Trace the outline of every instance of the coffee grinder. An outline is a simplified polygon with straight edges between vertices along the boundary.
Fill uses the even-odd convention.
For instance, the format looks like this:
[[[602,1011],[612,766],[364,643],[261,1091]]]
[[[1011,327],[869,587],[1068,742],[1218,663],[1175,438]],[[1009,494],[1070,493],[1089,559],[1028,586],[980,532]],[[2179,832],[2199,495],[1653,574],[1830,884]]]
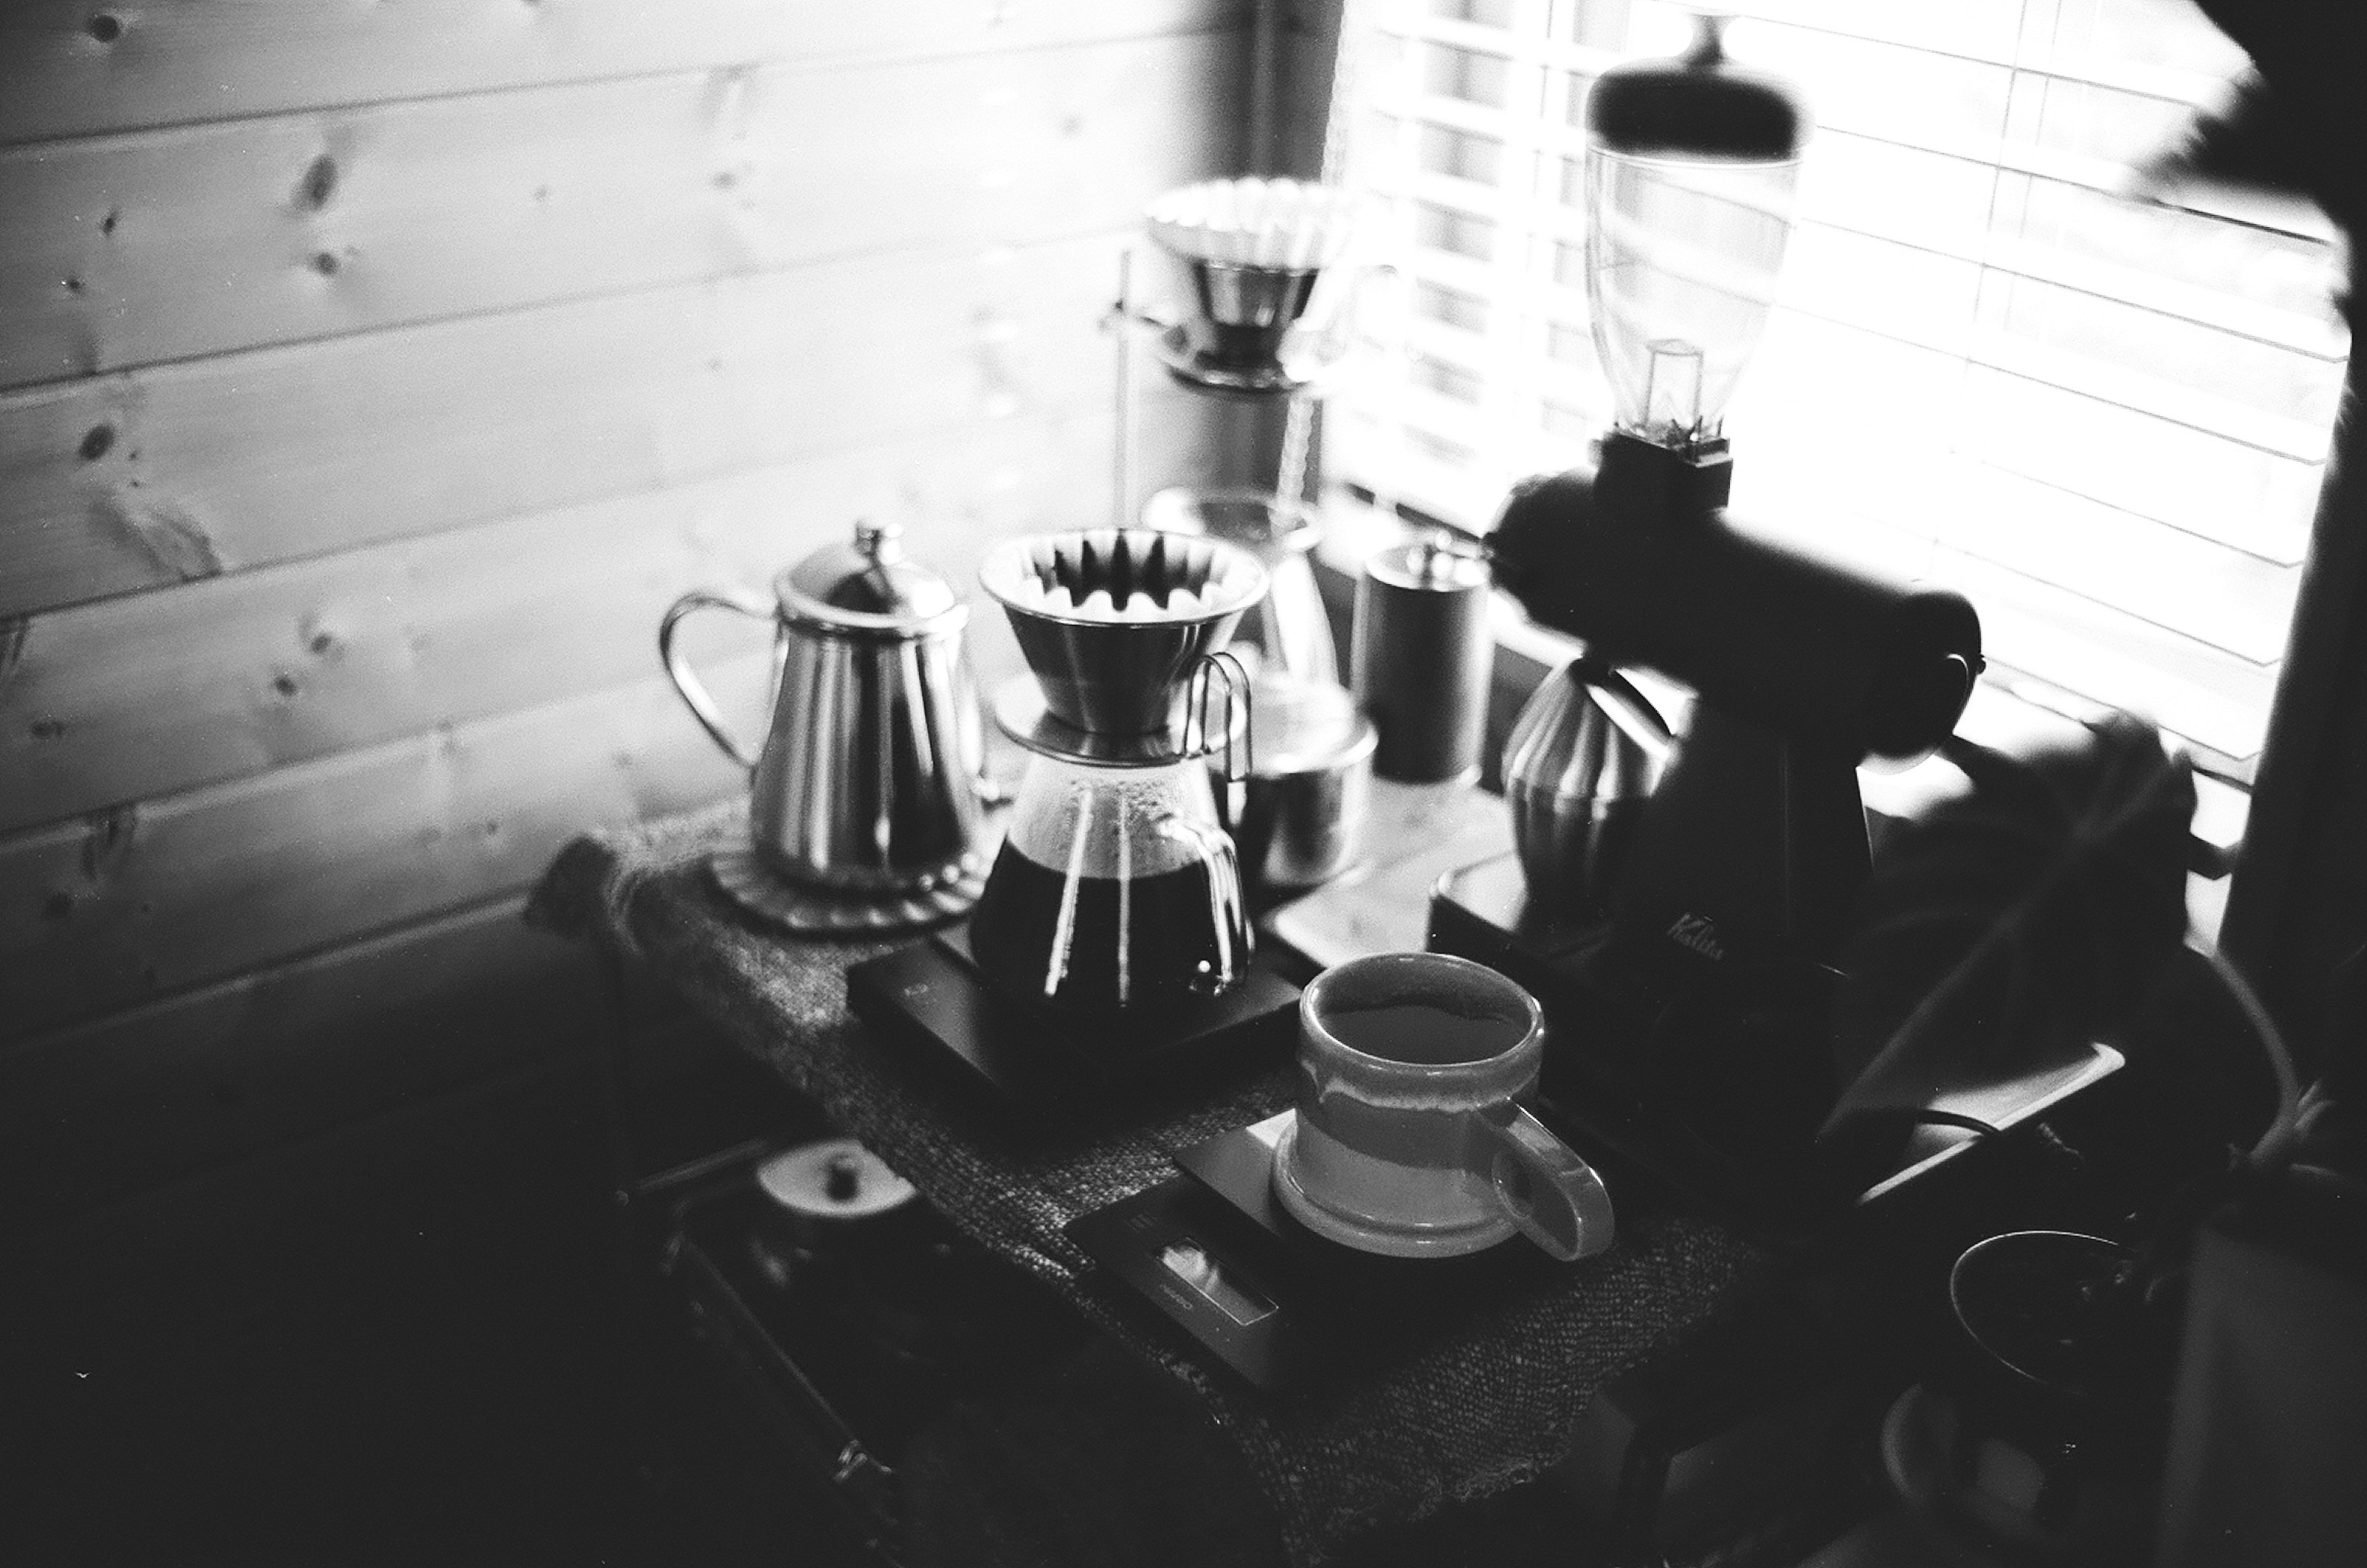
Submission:
[[[1637,815],[1621,865],[1585,861],[1590,888],[1530,888],[1514,856],[1453,873],[1433,898],[1431,945],[1496,964],[1539,996],[1557,1027],[1546,1095],[1608,1107],[1646,1161],[1720,1196],[1763,1199],[1784,1189],[1832,1090],[1823,1028],[1834,950],[1871,863],[1856,767],[1920,758],[1950,735],[1982,666],[1978,616],[1958,594],[1893,584],[1767,538],[1726,511],[1733,473],[1723,413],[1772,303],[1808,116],[1790,90],[1725,59],[1716,21],[1705,18],[1684,56],[1614,67],[1594,84],[1586,110],[1587,283],[1594,339],[1615,409],[1596,468],[1524,483],[1511,495],[1489,544],[1496,581],[1538,623],[1584,640],[1588,660],[1554,682],[1642,665],[1690,686],[1698,700],[1671,761]],[[1582,702],[1554,690],[1571,724],[1593,723],[1598,694],[1634,735],[1632,689],[1600,676]],[[1632,748],[1564,750],[1597,761]]]

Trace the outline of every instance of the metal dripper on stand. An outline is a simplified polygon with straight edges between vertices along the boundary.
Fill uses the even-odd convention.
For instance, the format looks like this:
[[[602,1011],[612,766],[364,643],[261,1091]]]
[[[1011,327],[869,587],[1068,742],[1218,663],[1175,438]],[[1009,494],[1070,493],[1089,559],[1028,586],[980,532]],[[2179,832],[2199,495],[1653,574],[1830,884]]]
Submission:
[[[1135,314],[1122,300],[1120,316],[1159,327],[1153,353],[1175,382],[1199,394],[1288,404],[1277,488],[1162,489],[1142,506],[1144,526],[1219,538],[1251,552],[1269,571],[1272,591],[1244,624],[1237,654],[1250,679],[1254,763],[1242,815],[1233,829],[1252,897],[1284,896],[1327,881],[1353,861],[1366,813],[1375,733],[1340,682],[1339,659],[1308,557],[1321,532],[1314,513],[1291,492],[1302,488],[1310,401],[1347,351],[1350,306],[1370,272],[1341,266],[1353,219],[1353,198],[1342,188],[1280,178],[1207,181],[1167,193],[1149,208],[1148,232],[1179,283],[1175,318]],[[1131,503],[1131,445],[1124,400],[1128,371],[1122,358],[1118,489],[1122,515]]]

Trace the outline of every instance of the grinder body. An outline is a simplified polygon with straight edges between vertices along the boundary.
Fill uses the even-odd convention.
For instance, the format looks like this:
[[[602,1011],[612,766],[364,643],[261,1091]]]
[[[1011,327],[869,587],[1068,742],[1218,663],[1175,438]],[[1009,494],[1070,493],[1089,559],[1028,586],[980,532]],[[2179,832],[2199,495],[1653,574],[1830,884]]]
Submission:
[[[1978,615],[1960,594],[1894,583],[1753,535],[1725,511],[1731,468],[1722,450],[1676,450],[1615,432],[1604,439],[1602,467],[1531,482],[1513,491],[1489,543],[1498,583],[1538,623],[1580,638],[1603,660],[1654,669],[1693,688],[1699,703],[1676,760],[1648,805],[1614,916],[1625,933],[1657,948],[1673,948],[1727,977],[1828,964],[1870,862],[1854,769],[1868,757],[1905,761],[1931,751],[1953,729],[1982,664]]]

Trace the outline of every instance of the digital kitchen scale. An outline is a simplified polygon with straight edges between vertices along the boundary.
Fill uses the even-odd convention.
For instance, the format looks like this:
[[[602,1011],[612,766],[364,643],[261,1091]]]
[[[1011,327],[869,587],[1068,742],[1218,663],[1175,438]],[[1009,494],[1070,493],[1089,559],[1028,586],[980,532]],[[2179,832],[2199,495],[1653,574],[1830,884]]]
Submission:
[[[1036,1114],[1091,1110],[1260,1054],[1281,1061],[1297,1044],[1298,987],[1262,964],[1252,964],[1238,982],[1215,997],[1194,997],[1102,1021],[1032,1005],[985,981],[978,972],[964,926],[948,929],[901,950],[851,966],[847,985],[850,1009],[870,1027],[943,1062],[1003,1109]]]
[[[1195,1145],[1175,1158],[1183,1174],[1070,1222],[1065,1234],[1221,1361],[1259,1389],[1301,1386],[1383,1356],[1456,1314],[1587,1267],[1558,1263],[1518,1237],[1463,1257],[1409,1258],[1367,1254],[1321,1237],[1289,1217],[1273,1195],[1270,1180],[1274,1147],[1296,1112],[1286,1111]]]

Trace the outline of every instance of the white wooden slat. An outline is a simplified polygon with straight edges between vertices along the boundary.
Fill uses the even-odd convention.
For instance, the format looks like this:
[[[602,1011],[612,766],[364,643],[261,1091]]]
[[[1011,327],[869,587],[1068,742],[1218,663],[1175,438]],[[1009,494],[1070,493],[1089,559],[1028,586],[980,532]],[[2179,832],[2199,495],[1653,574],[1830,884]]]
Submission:
[[[2295,563],[2303,558],[2321,464],[2222,438],[2206,428],[2176,423],[2036,379],[1976,365],[1967,373],[1961,444],[1995,465],[2282,563]]]
[[[1974,364],[2265,453],[2298,464],[2314,465],[2323,460],[2340,376],[2339,368],[2312,361],[2309,378],[2319,385],[2287,389],[2273,385],[2274,378],[2243,377],[2243,382],[2271,381],[2271,386],[2249,396],[2232,365],[2228,381],[2237,383],[2228,393],[2169,378],[2148,366],[2110,356],[2109,352],[2072,353],[2019,329],[1979,333],[1968,356]],[[2200,369],[2190,356],[2177,368],[2201,381]],[[2090,320],[2098,337],[2107,337],[2111,323]],[[2274,400],[2284,408],[2259,406]],[[2323,417],[2307,417],[2322,409]]]
[[[1982,163],[1954,157],[1830,128],[1822,128],[1801,164],[1797,195],[1800,220],[1841,227],[1930,250],[1978,261],[1987,253],[1997,181],[1995,169]]]
[[[745,787],[744,776],[718,752],[661,678],[339,755],[0,840],[0,1040],[34,1034],[525,888],[572,833],[690,808]],[[743,707],[761,688],[770,660],[759,653],[709,670],[718,697]]]
[[[1111,428],[1107,417],[996,421],[946,433],[366,547],[34,617],[22,630],[0,693],[0,833],[633,681],[655,671],[654,631],[664,607],[689,587],[735,585],[762,592],[778,570],[844,536],[857,516],[900,522],[909,552],[971,593],[976,558],[992,539],[1023,531],[1098,525],[1109,515],[1104,476]],[[1146,472],[1171,472],[1181,454],[1166,448],[1202,431],[1179,394],[1150,390]],[[717,615],[742,651],[763,644],[764,627]],[[981,609],[976,637],[992,638],[1000,617]]]
[[[2255,664],[2272,665],[2281,658],[2300,575],[2299,566],[2278,564],[1985,466],[1967,464],[1952,470],[1927,510],[1918,507],[1898,521],[1952,548],[2045,581]]]
[[[305,960],[261,970],[0,1050],[0,1098],[11,1133],[0,1142],[0,1211],[50,1213],[86,1206],[267,1149],[538,1060],[593,1050],[607,1022],[608,996],[590,950],[526,928],[517,897],[445,915]]]
[[[840,0],[408,0],[393,5],[311,4],[283,0],[173,0],[172,4],[108,4],[103,0],[21,0],[0,9],[0,143],[321,107],[440,96],[754,62],[922,58],[1246,26],[1248,0],[1133,0],[1122,6],[1081,0],[904,0],[886,5],[848,5]]]
[[[1109,344],[1096,325],[1115,285],[1117,235],[1038,246],[863,259],[199,360],[0,397],[0,616],[612,495],[651,491],[707,475],[972,423],[982,416],[1104,407],[1108,395]]]
[[[1920,50],[2000,63],[2011,63],[2016,55],[2024,0],[1955,0],[1944,5],[1897,5],[1895,0],[1731,0],[1724,8],[1736,17],[1865,38]],[[1648,2],[1637,10],[1665,12],[1674,8]]]
[[[980,56],[837,67],[742,67],[373,106],[0,150],[0,387],[44,381],[276,344],[930,245],[1026,243],[1125,225],[1157,191],[1229,166],[1237,156],[1238,36],[1195,34]]]
[[[1839,507],[1750,509],[1742,513],[1752,530],[1898,580],[1927,582],[1965,593],[1982,617],[1985,650],[1995,663],[2031,674],[2099,705],[2135,711],[2240,764],[2257,753],[2276,673],[2276,662],[2251,660],[2067,589],[2054,581],[1932,539],[1931,532],[1891,515]],[[1947,480],[1925,473],[1928,488],[1944,494]],[[1893,493],[1908,493],[1903,481]]]
[[[1976,264],[1833,228],[1803,225],[1791,236],[1779,295],[1784,307],[1952,355],[1962,355],[1967,345],[1981,287],[1981,270]]]
[[[2330,271],[2324,310],[2307,313],[2128,265],[2081,254],[2062,246],[2001,236],[1990,241],[1984,264],[1995,270],[2132,305],[2159,316],[2199,324],[2288,352],[2298,357],[2339,364],[2348,357],[2349,333],[2332,303]]]
[[[1749,468],[1751,502],[1772,493],[1784,500],[1752,513],[1774,517],[1805,540],[1845,541],[1848,556],[1931,574],[1944,549],[2056,585],[2091,602],[2099,615],[2115,612],[2255,664],[2272,665],[2281,656],[2300,571],[1962,457],[1939,452],[1874,454],[1845,468],[1827,452],[1800,454],[1761,442]]]
[[[2103,705],[2138,714],[2238,763],[2248,763],[2259,750],[2276,677],[2276,667],[2259,665],[2152,626],[2048,584],[1962,556],[1943,558],[1937,575],[1965,591],[1982,610],[1985,643],[1998,661],[2033,673]]]

